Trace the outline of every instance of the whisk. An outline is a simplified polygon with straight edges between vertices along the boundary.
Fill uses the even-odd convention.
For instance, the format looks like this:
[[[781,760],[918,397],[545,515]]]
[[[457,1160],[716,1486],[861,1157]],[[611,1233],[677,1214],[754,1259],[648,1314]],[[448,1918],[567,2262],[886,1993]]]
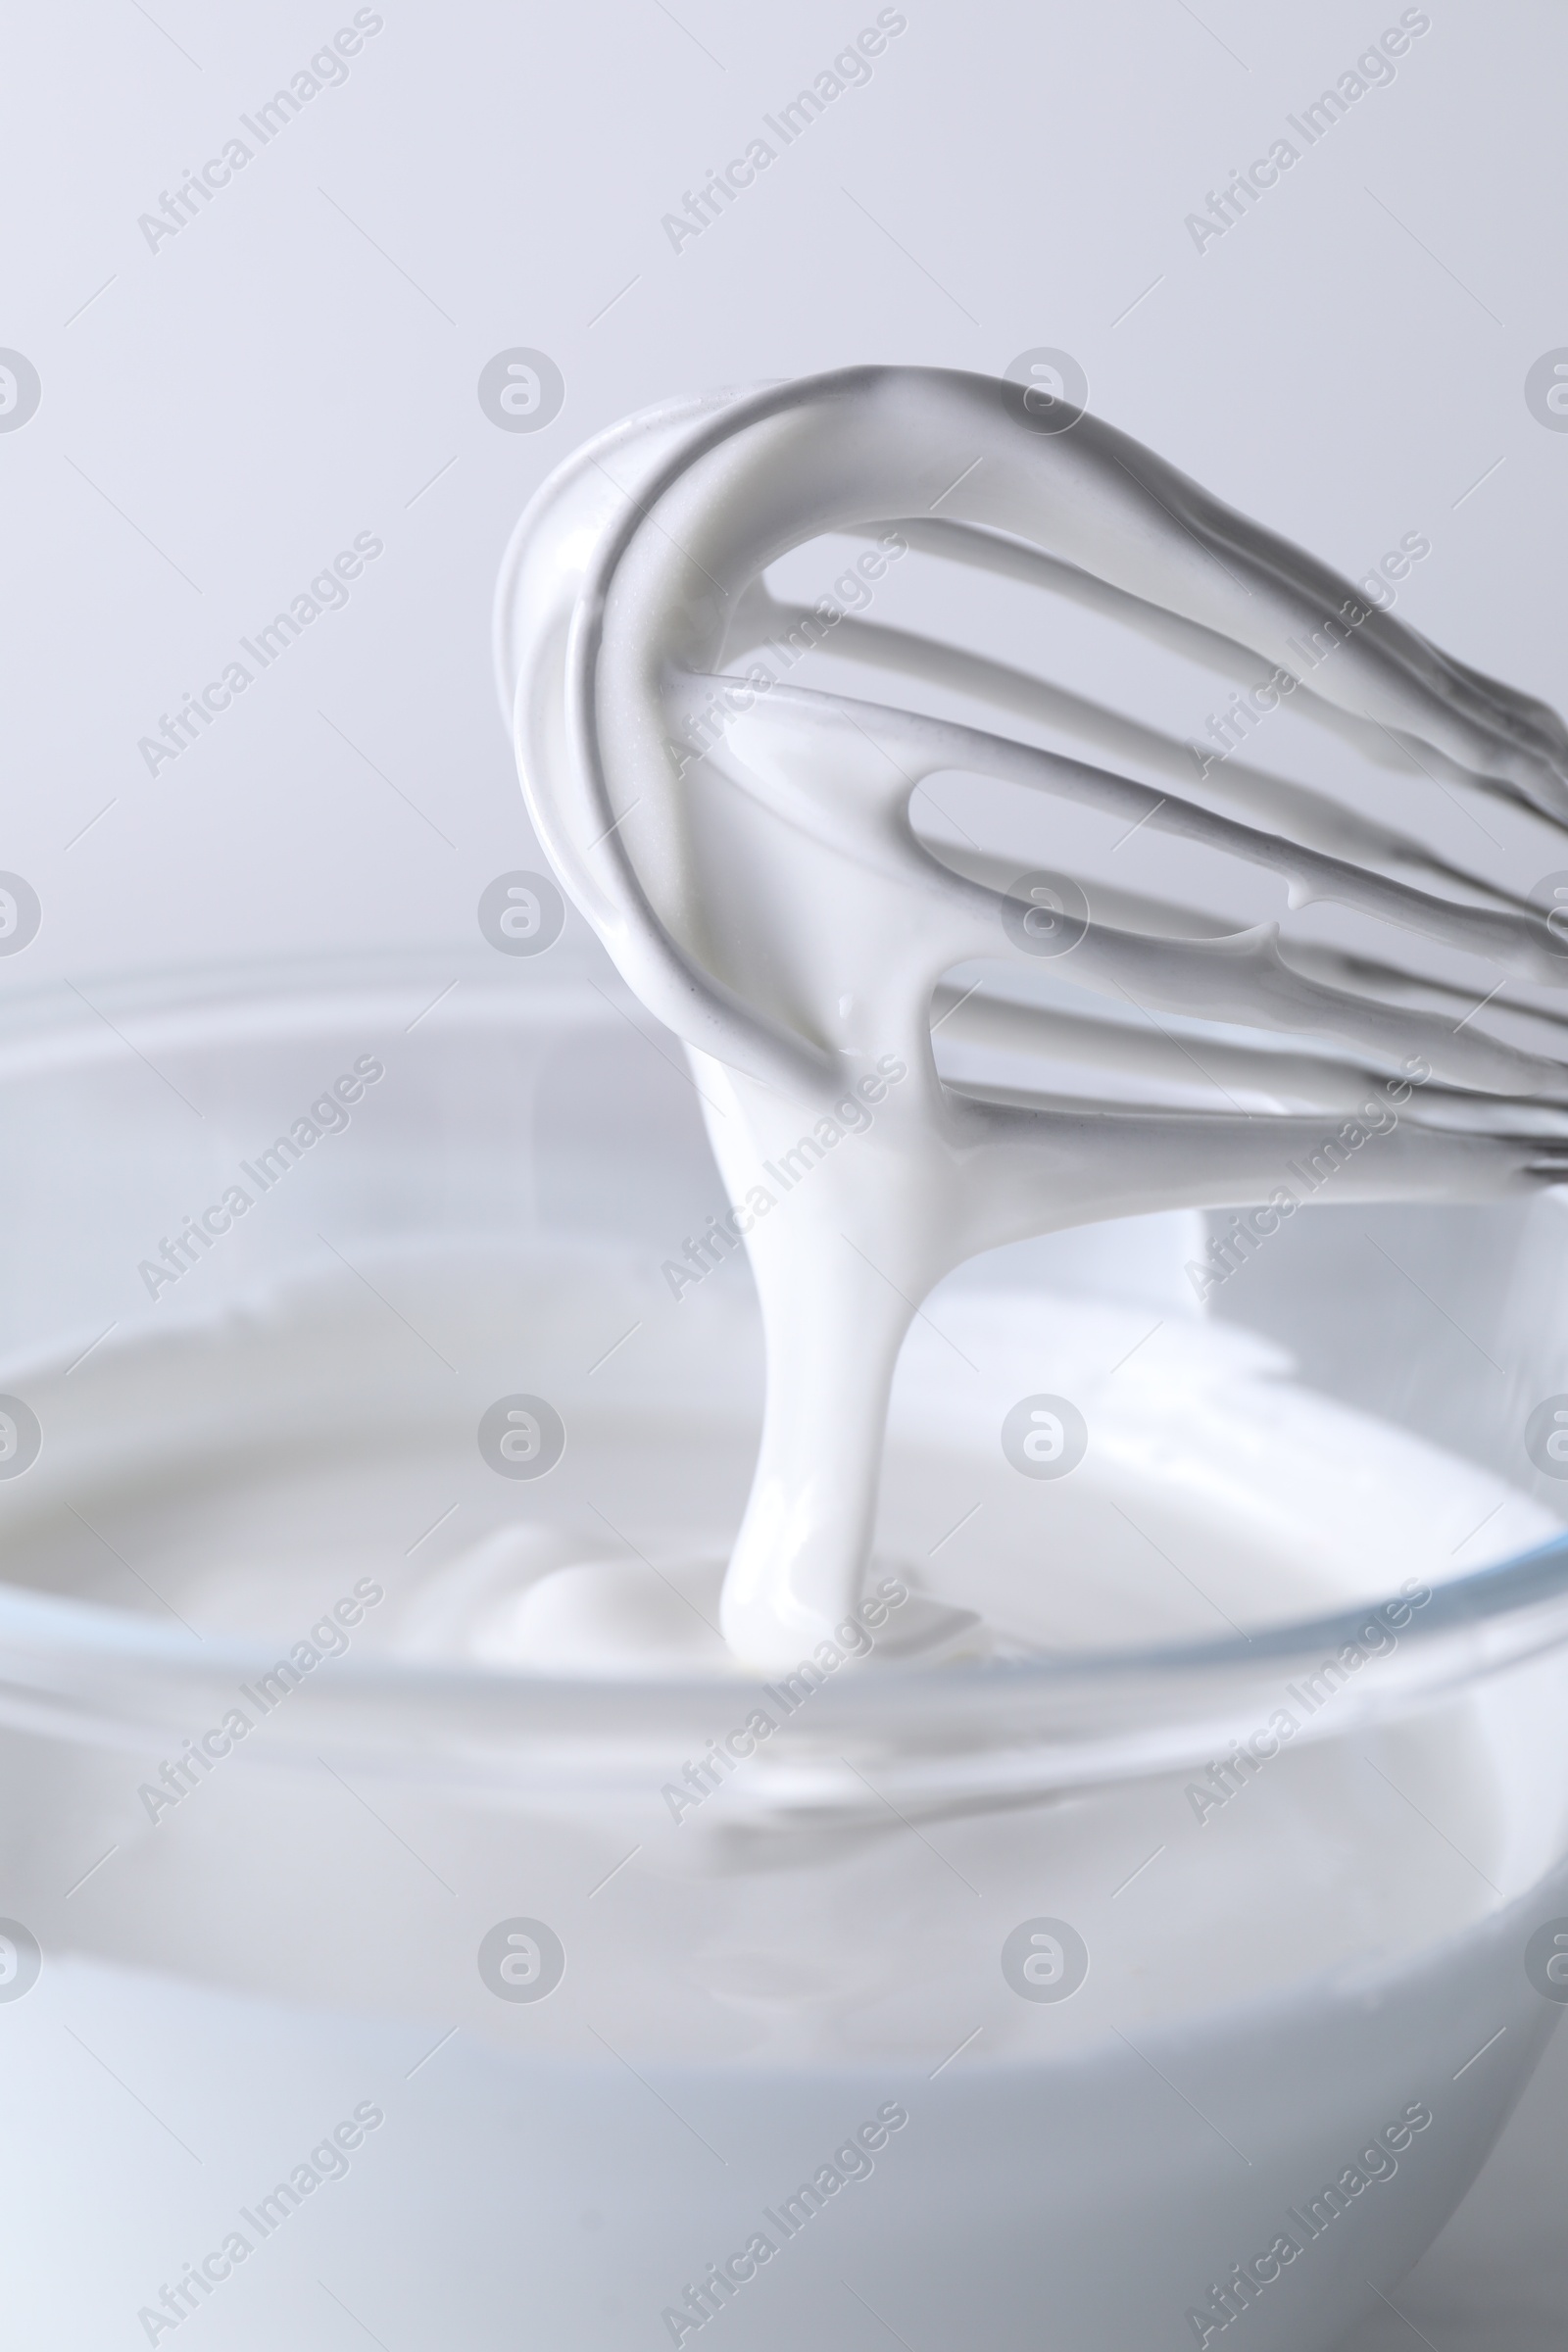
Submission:
[[[723,1632],[742,1658],[769,1669],[795,1659],[855,1605],[869,1550],[891,1374],[911,1316],[938,1279],[975,1252],[1042,1232],[1175,1206],[1247,1208],[1377,1105],[1376,1150],[1339,1149],[1337,1200],[1491,1200],[1559,1180],[1568,1166],[1568,1072],[1558,1054],[1568,956],[1546,909],[1332,794],[1210,757],[1040,677],[946,643],[815,608],[832,652],[1044,731],[1063,725],[1155,783],[982,726],[796,684],[788,674],[812,611],[776,604],[761,575],[792,549],[829,532],[915,552],[1063,595],[1171,645],[1267,663],[1276,699],[1299,693],[1448,784],[1478,789],[1560,829],[1568,815],[1568,731],[1550,709],[1444,656],[1324,564],[1226,507],[1128,436],[1085,413],[1042,416],[1025,387],[948,370],[861,368],[647,411],[588,443],[542,487],[514,534],[497,595],[497,666],[529,811],[553,867],[644,1004],[682,1038],[759,1291],[768,1359],[765,1415],[755,1481],[724,1587]],[[1246,925],[1089,875],[918,835],[910,801],[951,771],[1008,784],[1184,845],[1215,872],[1249,867],[1286,886],[1284,919]],[[1327,944],[1298,917],[1327,904],[1356,922],[1352,944]],[[1480,1010],[1464,959],[1504,978]],[[965,1055],[990,1057],[991,1076],[956,1074]]]

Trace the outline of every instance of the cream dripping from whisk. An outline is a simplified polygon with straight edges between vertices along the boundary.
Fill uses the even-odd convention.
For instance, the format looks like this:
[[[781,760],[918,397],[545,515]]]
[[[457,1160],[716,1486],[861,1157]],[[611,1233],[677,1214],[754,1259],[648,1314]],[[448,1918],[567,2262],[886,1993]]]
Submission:
[[[529,810],[551,862],[633,990],[684,1041],[722,1177],[740,1215],[789,1155],[809,1174],[746,1231],[768,1354],[764,1424],[753,1488],[723,1589],[722,1631],[739,1660],[768,1669],[790,1663],[855,1606],[869,1554],[891,1374],[909,1322],[941,1276],[982,1250],[1035,1234],[1174,1206],[1240,1207],[1265,1198],[1283,1160],[1319,1139],[1322,1113],[1417,1056],[1435,1079],[1426,1101],[1345,1172],[1339,1199],[1492,1200],[1558,1173],[1568,1082],[1561,1064],[1436,1008],[1422,975],[1361,956],[1282,948],[1277,924],[1228,933],[1183,909],[1098,889],[1093,907],[1071,877],[931,854],[910,826],[910,795],[939,771],[958,769],[1088,805],[1280,875],[1295,906],[1318,900],[1499,966],[1517,988],[1559,986],[1566,967],[1530,906],[1327,796],[1249,774],[1240,818],[1169,790],[982,729],[789,684],[754,661],[775,615],[760,575],[790,549],[826,532],[898,533],[906,544],[1196,626],[1291,672],[1291,644],[1338,616],[1345,638],[1312,690],[1415,750],[1421,760],[1560,822],[1568,812],[1568,734],[1550,710],[1449,661],[1313,559],[1224,507],[1128,437],[1085,414],[1068,432],[1040,433],[1019,387],[935,369],[863,368],[635,416],[580,451],[542,487],[514,535],[497,599],[497,661]],[[1126,1081],[1119,1100],[1085,1102],[1016,1089],[987,1098],[942,1081],[932,1049],[933,1005],[950,1033],[1088,1055]],[[1166,1014],[1234,1027],[1258,1089],[1308,1105],[1296,1114],[1159,1109],[1145,1084],[1168,1056]],[[1042,941],[1071,956],[1072,980],[1144,1027],[938,991],[953,967],[981,958],[1037,959]],[[887,667],[922,666],[1002,709],[1028,709],[1029,681],[985,661],[863,633],[856,651]],[[1242,789],[1219,770],[1205,797]]]

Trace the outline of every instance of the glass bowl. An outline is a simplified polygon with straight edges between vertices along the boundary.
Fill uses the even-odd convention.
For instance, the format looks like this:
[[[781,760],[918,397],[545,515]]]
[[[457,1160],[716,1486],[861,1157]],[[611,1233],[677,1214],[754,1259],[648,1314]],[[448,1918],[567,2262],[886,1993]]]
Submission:
[[[1073,2343],[1082,2352],[1247,2339],[1279,2352],[1337,2344],[1429,2245],[1482,2164],[1568,1996],[1568,1544],[1561,1541],[1564,1213],[1559,1197],[1462,1212],[1309,1206],[1216,1288],[1193,1280],[1210,1237],[1187,1214],[1071,1233],[978,1260],[928,1300],[900,1367],[867,1615],[793,1675],[762,1685],[694,1649],[746,1492],[762,1371],[744,1261],[700,1244],[722,1200],[681,1054],[570,931],[542,954],[457,954],[157,976],[11,998],[0,1020],[6,1335],[0,1377],[0,2034],[12,2320],[25,2341],[162,2340],[197,2315],[209,2345],[456,2342],[602,2352],[720,2335],[746,2347]],[[552,1577],[583,1560],[639,1596],[649,1656],[598,1674],[550,1649]],[[1003,1631],[994,1653],[932,1667],[899,1654],[899,1612],[918,1590],[982,1606]],[[1007,1433],[1066,1399],[1086,1436],[1065,1475]]]

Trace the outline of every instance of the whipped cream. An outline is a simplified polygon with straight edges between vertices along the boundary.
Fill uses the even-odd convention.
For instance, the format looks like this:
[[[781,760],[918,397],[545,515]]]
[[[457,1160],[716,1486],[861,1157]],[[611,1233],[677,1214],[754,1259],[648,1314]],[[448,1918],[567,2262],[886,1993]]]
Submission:
[[[1338,657],[1298,689],[1355,716],[1431,767],[1559,824],[1568,812],[1568,734],[1550,710],[1445,657],[1313,558],[1231,511],[1127,436],[1085,414],[1069,431],[1040,432],[1020,387],[946,370],[869,368],[647,411],[590,442],[546,482],[521,519],[503,567],[495,613],[499,675],[530,814],[555,869],[644,1004],[682,1038],[760,1297],[767,1350],[767,1408],[751,1496],[723,1588],[722,1632],[744,1661],[779,1666],[847,1616],[866,1574],[893,1366],[919,1303],[947,1271],[990,1247],[1092,1221],[1182,1206],[1240,1207],[1267,1199],[1283,1162],[1321,1146],[1324,1115],[1418,1077],[1424,1095],[1337,1180],[1339,1200],[1490,1200],[1554,1177],[1561,1168],[1568,1085],[1560,1060],[1451,1013],[1443,973],[1307,942],[1293,953],[1276,922],[1239,929],[1184,907],[956,848],[938,854],[911,826],[910,796],[943,770],[1004,781],[1278,877],[1294,910],[1322,903],[1445,956],[1502,968],[1509,1005],[1561,984],[1566,967],[1539,910],[1329,796],[1234,768],[1160,788],[1000,732],[795,685],[762,656],[778,614],[760,576],[793,548],[828,532],[862,536],[869,569],[906,548],[1123,606],[1143,626],[1181,625],[1295,675],[1294,643],[1328,633]],[[833,651],[951,686],[993,708],[1038,717],[1042,683],[952,647],[843,623]],[[1214,1024],[1270,1110],[1174,1107],[1157,1094],[1188,1049],[1161,1025],[1171,1017]],[[963,1085],[938,1072],[932,1018],[955,1044],[1088,1060],[1102,1084],[1089,1100],[1041,1084]],[[956,967],[1000,958],[1032,983],[1060,970],[1118,1015],[1107,1021],[996,989],[943,990]],[[810,1173],[784,1203],[769,1176],[791,1152]]]

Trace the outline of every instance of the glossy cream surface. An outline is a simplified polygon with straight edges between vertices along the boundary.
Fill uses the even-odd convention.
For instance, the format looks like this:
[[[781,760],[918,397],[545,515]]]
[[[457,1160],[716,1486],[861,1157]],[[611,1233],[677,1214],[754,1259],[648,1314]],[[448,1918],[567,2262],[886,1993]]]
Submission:
[[[1543,915],[1349,801],[1207,760],[1157,785],[982,727],[790,682],[814,614],[780,611],[761,575],[800,544],[836,532],[867,542],[852,578],[875,581],[912,550],[963,566],[1042,584],[1268,664],[1273,699],[1313,697],[1555,826],[1568,810],[1568,738],[1554,712],[1446,658],[1303,552],[1224,506],[1100,419],[1043,413],[1019,387],[934,369],[862,368],[648,412],[601,436],[550,477],[517,527],[497,592],[496,657],[530,812],[556,870],[645,1004],[682,1038],[761,1301],[768,1359],[766,1414],[749,1502],[723,1584],[721,1628],[738,1656],[760,1666],[787,1661],[854,1607],[867,1570],[890,1383],[909,1324],[941,1276],[986,1248],[1112,1216],[1267,1201],[1295,1157],[1354,1130],[1338,1199],[1486,1200],[1536,1185],[1558,1168],[1565,1086],[1559,1059],[1439,1007],[1443,985],[1406,949],[1485,961],[1525,992],[1559,987],[1564,964]],[[1015,786],[1276,878],[1292,911],[1331,903],[1396,959],[1292,951],[1278,920],[1233,929],[1196,904],[1167,903],[957,846],[942,857],[911,828],[911,798],[950,771]],[[815,608],[814,633],[873,666],[945,680],[989,713],[1037,718],[1050,688],[974,652],[850,624],[829,600]],[[1167,1015],[1205,1022],[1257,1107],[1177,1108],[1159,1090],[1195,1052],[1163,1025]],[[958,1047],[1068,1059],[1093,1073],[1084,1089],[944,1077],[933,1051],[933,1019]],[[1122,1020],[947,980],[975,959],[1063,974]],[[1093,748],[1126,751],[1126,726],[1105,710],[1086,729]]]

